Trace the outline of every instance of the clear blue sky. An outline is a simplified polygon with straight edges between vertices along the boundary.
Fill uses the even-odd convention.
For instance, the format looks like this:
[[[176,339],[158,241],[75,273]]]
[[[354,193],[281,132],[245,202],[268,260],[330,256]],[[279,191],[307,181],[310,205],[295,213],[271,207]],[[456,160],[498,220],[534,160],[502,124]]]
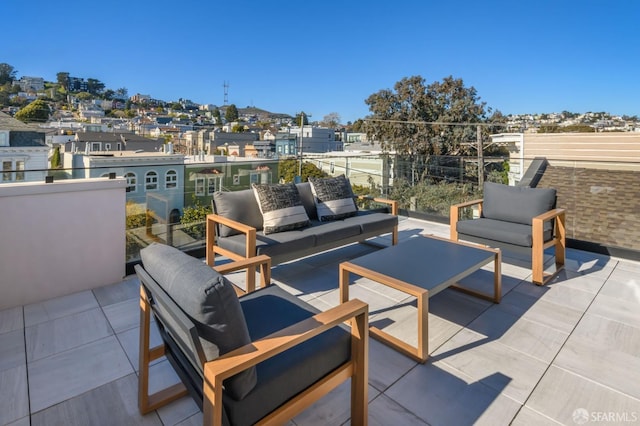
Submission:
[[[566,110],[574,112],[604,111],[616,114],[640,115],[640,0],[608,0],[462,1],[458,0],[358,1],[341,0],[305,1],[258,0],[176,1],[111,0],[100,2],[71,0],[62,2],[2,0],[0,6],[3,25],[0,60],[15,67],[18,76],[39,76],[55,82],[57,72],[69,72],[72,76],[98,79],[111,89],[126,87],[130,95],[138,93],[169,101],[185,98],[198,103],[224,104],[224,81],[229,82],[228,101],[239,107],[254,106],[274,112],[294,114],[302,110],[319,120],[331,112],[339,113],[344,123],[364,117],[370,112],[363,100],[382,89],[390,89],[402,78],[420,74],[429,84],[450,75],[475,88],[486,105],[505,114],[556,112]]]

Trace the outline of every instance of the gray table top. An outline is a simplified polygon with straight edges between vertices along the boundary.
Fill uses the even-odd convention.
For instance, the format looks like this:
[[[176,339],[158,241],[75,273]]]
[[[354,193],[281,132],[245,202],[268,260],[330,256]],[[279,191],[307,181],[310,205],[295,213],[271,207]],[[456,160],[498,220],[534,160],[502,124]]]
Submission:
[[[495,254],[490,251],[439,239],[422,236],[416,236],[400,243],[349,261],[351,263],[422,288],[428,290],[431,296],[455,283],[495,259]]]

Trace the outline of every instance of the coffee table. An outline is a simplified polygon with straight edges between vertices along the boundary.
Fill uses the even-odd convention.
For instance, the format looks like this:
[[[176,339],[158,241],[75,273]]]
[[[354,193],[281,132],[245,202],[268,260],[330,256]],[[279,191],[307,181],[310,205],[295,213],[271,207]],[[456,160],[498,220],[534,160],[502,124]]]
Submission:
[[[415,347],[375,327],[370,327],[370,335],[423,364],[428,356],[428,298],[451,286],[464,292],[497,303],[501,300],[501,250],[463,242],[458,242],[434,236],[417,236],[395,245],[340,264],[339,268],[340,302],[346,302],[349,298],[349,274],[359,275],[416,297],[418,313],[418,346]],[[494,261],[494,295],[485,294],[459,286],[458,281],[483,267]]]

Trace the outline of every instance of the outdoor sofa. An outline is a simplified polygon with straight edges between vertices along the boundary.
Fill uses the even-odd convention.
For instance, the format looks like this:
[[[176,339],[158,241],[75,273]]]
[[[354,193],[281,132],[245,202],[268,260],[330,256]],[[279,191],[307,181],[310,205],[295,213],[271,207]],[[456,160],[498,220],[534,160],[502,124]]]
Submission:
[[[207,215],[206,228],[206,261],[209,266],[214,266],[216,253],[234,260],[246,259],[259,255],[268,255],[274,265],[356,242],[363,242],[368,239],[391,232],[391,242],[394,246],[398,240],[398,209],[396,201],[372,197],[372,202],[385,204],[387,211],[355,209],[354,197],[348,179],[341,177],[320,179],[302,183],[285,185],[261,185],[264,190],[281,189],[289,193],[273,195],[274,197],[287,198],[298,198],[297,212],[302,216],[301,224],[308,217],[306,225],[288,230],[286,225],[279,229],[266,229],[265,224],[265,216],[276,214],[280,209],[262,213],[265,206],[260,205],[254,189],[249,189],[230,192],[216,192],[213,197],[213,214]],[[251,291],[255,285],[255,275],[247,273],[247,291]],[[326,204],[335,203],[328,213],[319,205],[319,199],[328,200]],[[349,209],[350,213],[341,215],[341,209]],[[319,194],[320,185],[325,189],[324,194]]]

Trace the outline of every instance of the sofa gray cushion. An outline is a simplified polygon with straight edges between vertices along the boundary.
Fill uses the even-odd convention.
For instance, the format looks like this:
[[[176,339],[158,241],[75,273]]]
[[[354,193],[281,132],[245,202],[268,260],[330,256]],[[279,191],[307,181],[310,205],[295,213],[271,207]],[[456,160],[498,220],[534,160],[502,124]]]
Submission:
[[[531,225],[533,217],[537,216],[554,208],[556,199],[556,190],[549,188],[538,188],[518,187],[499,184],[488,182],[484,182],[483,193],[483,202],[482,217],[486,218],[517,223]]]
[[[228,192],[219,191],[214,193],[213,200],[214,213],[227,218],[231,219],[260,230],[262,229],[263,219],[257,202],[254,194],[251,189]],[[224,237],[238,234],[240,233],[229,227],[221,225],[218,230],[218,235]]]
[[[324,221],[338,220],[353,216],[357,213],[357,207],[354,201],[354,197],[351,186],[348,180],[343,174],[339,176],[328,178],[314,178],[310,177],[309,180],[314,197],[318,219]]]
[[[231,283],[224,277],[201,261],[192,257],[173,247],[162,244],[154,243],[139,251],[145,269],[193,322],[201,338],[214,345],[204,345],[206,359],[210,360],[251,342],[246,322],[236,294]],[[241,399],[257,384],[256,369],[252,368],[236,375],[225,381],[225,387],[234,398]]]
[[[392,228],[398,224],[398,216],[389,214],[369,211],[359,210],[356,216],[345,219],[344,222],[348,224],[355,224],[361,228],[361,234],[379,234],[391,232]]]
[[[310,182],[302,182],[297,184],[296,184],[302,203],[308,216],[310,220],[317,220],[317,212],[315,204],[314,197],[312,192]]]
[[[244,400],[236,401],[225,398],[224,405],[231,424],[254,424],[268,413],[335,369],[349,360],[351,353],[351,334],[342,326],[331,329],[258,365],[258,384]],[[248,324],[251,337],[254,341],[308,318],[318,312],[315,308],[293,296],[275,285],[271,285],[239,298]]]
[[[263,228],[264,234],[268,234],[292,230],[308,226],[309,220],[299,195],[298,190],[295,184],[291,183],[289,184],[253,184],[252,187],[261,212],[263,217]]]

